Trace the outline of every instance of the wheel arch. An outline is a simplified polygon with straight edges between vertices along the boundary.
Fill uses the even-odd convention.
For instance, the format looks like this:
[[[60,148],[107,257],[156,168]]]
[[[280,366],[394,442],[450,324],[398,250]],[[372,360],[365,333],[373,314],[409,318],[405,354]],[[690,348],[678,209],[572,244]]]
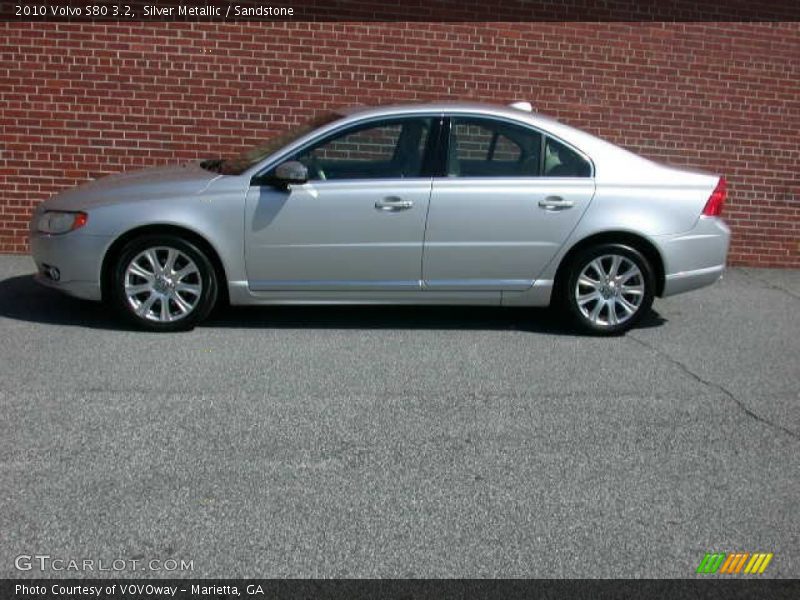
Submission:
[[[576,242],[563,257],[560,262],[554,280],[554,290],[559,290],[567,273],[569,264],[578,253],[591,246],[607,243],[625,244],[632,247],[643,254],[653,268],[656,281],[655,296],[661,296],[664,290],[665,280],[665,270],[663,257],[655,245],[646,238],[638,234],[627,231],[605,231],[591,235]]]
[[[128,242],[143,235],[177,235],[196,245],[207,255],[213,266],[219,283],[219,301],[228,302],[227,274],[219,254],[215,247],[202,235],[193,230],[182,226],[169,224],[149,224],[131,229],[121,234],[113,241],[104,254],[101,269],[101,294],[104,301],[110,297],[111,276],[115,260]]]

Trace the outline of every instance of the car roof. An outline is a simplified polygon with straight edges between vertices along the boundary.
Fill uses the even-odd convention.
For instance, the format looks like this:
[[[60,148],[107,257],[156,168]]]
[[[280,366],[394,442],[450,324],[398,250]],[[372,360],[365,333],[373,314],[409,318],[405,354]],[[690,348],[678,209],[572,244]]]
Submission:
[[[496,116],[505,116],[513,119],[524,120],[534,123],[539,122],[544,125],[558,123],[557,119],[535,112],[531,112],[509,106],[480,102],[442,101],[436,102],[378,105],[377,106],[353,105],[340,108],[333,112],[344,117],[388,116],[402,114],[427,113],[461,113],[482,114]]]

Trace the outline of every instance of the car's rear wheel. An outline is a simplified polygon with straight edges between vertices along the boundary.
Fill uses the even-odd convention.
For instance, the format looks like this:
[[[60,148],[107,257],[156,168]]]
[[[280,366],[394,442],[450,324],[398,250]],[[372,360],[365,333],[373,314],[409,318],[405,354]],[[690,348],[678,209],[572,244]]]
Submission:
[[[169,235],[149,235],[133,239],[121,251],[114,265],[112,284],[113,300],[116,306],[127,319],[140,328],[153,331],[177,331],[190,329],[207,317],[217,300],[218,286],[213,265],[201,249],[181,237]]]
[[[588,248],[576,255],[570,264],[565,288],[562,293],[573,321],[584,331],[597,334],[613,335],[622,333],[634,327],[650,310],[654,298],[655,280],[652,267],[644,256],[634,248],[620,244],[604,244]]]

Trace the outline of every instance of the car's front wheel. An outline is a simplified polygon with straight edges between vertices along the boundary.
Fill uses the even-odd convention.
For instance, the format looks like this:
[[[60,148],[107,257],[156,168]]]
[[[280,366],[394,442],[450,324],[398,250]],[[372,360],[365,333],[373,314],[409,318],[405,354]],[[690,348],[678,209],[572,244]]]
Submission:
[[[650,309],[654,298],[655,280],[652,268],[647,259],[636,249],[623,244],[604,244],[591,247],[579,253],[570,263],[566,287],[562,292],[573,320],[583,330],[591,333],[611,335],[623,333],[635,326]]]
[[[213,308],[217,298],[218,286],[213,266],[204,252],[192,243],[178,236],[166,235],[149,235],[133,239],[120,252],[114,266],[112,282],[112,296],[114,304],[132,323],[141,328],[153,331],[177,331],[191,329],[206,317]]]

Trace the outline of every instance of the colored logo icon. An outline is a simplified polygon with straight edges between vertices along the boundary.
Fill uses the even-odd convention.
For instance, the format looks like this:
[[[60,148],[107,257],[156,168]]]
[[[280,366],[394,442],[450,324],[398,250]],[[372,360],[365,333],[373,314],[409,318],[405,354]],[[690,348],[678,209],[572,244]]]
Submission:
[[[748,553],[744,552],[736,553],[723,553],[706,553],[697,568],[696,573],[701,574],[763,574],[773,557],[773,553]]]

